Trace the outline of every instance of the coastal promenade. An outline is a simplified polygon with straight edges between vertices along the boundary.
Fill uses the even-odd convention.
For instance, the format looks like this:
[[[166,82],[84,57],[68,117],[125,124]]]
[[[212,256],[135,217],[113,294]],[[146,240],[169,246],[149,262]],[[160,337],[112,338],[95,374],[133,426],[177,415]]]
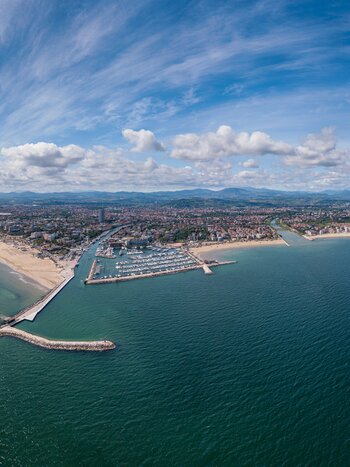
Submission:
[[[94,341],[66,341],[49,339],[20,330],[10,326],[5,326],[0,329],[0,337],[4,336],[17,338],[34,345],[51,350],[85,351],[104,351],[116,349],[116,345],[112,342],[108,340]]]

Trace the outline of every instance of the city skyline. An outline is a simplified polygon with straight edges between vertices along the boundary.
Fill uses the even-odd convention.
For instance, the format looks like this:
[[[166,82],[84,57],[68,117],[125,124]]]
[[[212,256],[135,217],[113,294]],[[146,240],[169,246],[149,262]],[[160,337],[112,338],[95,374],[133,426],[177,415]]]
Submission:
[[[157,1],[132,2],[98,1],[58,2],[1,0],[0,5],[0,99],[0,178],[3,191],[72,191],[89,190],[114,191],[152,191],[194,188],[261,187],[276,189],[317,191],[350,188],[348,121],[350,103],[348,87],[349,43],[347,35],[350,13],[345,1],[333,1],[323,5],[316,1],[290,2],[285,1],[223,2],[178,2],[174,5]]]

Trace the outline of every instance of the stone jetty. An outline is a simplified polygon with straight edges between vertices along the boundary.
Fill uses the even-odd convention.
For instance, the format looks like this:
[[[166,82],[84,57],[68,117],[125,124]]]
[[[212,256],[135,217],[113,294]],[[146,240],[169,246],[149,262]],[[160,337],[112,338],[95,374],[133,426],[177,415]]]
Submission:
[[[108,340],[90,341],[65,341],[49,339],[20,330],[10,326],[4,326],[0,328],[0,337],[5,336],[14,337],[40,347],[52,350],[84,351],[104,351],[116,349],[116,344]]]

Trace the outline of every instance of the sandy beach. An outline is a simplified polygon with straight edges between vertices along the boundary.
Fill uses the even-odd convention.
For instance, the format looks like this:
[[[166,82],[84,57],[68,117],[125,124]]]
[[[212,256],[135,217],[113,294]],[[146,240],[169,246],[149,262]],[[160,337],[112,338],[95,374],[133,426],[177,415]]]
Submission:
[[[319,239],[329,239],[334,238],[332,239],[339,238],[350,238],[350,233],[346,233],[345,232],[341,233],[330,233],[318,235],[310,236],[306,235],[302,236],[306,239],[311,241]]]
[[[190,250],[193,254],[200,257],[201,254],[205,254],[210,253],[217,251],[235,249],[258,247],[280,245],[286,245],[283,239],[277,239],[275,240],[255,240],[244,242],[241,241],[239,242],[209,243],[196,247],[191,247]]]
[[[17,272],[22,274],[46,289],[51,289],[59,284],[64,280],[66,273],[64,267],[58,267],[51,259],[41,259],[35,256],[39,252],[29,247],[23,247],[23,250],[13,245],[11,245],[0,241],[0,262]]]

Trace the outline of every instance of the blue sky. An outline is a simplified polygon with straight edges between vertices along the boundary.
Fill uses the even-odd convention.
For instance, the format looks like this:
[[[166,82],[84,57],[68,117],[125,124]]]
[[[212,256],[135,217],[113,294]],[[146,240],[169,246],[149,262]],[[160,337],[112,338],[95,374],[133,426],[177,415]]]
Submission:
[[[350,34],[350,7],[347,1],[283,1],[276,0],[228,1],[134,1],[0,0],[0,176],[2,191],[31,189],[40,191],[93,189],[142,191],[202,187],[217,189],[228,186],[264,186],[270,188],[320,190],[331,188],[349,188]]]

